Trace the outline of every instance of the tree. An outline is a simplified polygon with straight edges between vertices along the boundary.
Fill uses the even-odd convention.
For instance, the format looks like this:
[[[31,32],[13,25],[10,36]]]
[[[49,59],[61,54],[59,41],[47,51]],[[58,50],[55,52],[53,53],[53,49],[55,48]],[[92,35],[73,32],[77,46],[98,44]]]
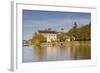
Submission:
[[[78,26],[76,22],[74,22],[74,24],[72,25],[74,25],[71,30],[69,30],[68,34],[71,38],[71,40],[74,40],[75,37],[75,40],[78,34],[77,33],[77,26]]]
[[[40,45],[41,43],[46,41],[46,37],[45,37],[40,33],[35,33],[33,37],[32,38],[32,44],[36,45]]]
[[[60,42],[64,42],[66,39],[66,34],[63,32],[61,32],[58,36],[58,38]]]
[[[74,26],[73,29],[76,29],[77,28],[77,24],[78,23],[74,22]]]
[[[79,41],[83,41],[87,40],[87,41],[91,40],[91,22],[87,24],[78,28],[77,29],[77,25],[78,24],[74,23],[74,27],[70,30],[69,29],[68,35],[71,37],[73,37],[74,35],[75,39],[75,40]]]

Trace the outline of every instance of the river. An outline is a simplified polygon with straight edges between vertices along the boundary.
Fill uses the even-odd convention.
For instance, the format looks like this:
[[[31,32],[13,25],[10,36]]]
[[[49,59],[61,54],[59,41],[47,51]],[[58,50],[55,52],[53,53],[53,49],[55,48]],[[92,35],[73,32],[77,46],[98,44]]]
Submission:
[[[23,63],[32,62],[36,62],[51,61],[62,61],[67,60],[65,61],[70,60],[80,60],[91,59],[91,49],[90,45],[76,45],[78,46],[72,45],[69,45],[65,46],[43,46],[45,47],[37,46],[39,47],[33,46],[23,46],[22,51],[22,61]]]

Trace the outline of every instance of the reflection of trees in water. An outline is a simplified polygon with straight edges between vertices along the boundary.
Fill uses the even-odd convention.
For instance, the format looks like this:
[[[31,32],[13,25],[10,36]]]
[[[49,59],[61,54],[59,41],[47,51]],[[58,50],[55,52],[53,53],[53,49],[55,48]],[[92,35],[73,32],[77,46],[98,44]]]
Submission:
[[[67,56],[70,56],[69,60],[77,60],[86,59],[90,59],[91,57],[91,52],[90,45],[79,45],[67,44],[64,46],[33,46],[34,50],[35,57],[37,61],[43,61],[56,60],[58,55],[60,57],[66,56],[65,57],[66,61],[67,60]],[[58,58],[62,60],[64,58]]]
[[[43,59],[46,55],[45,56],[46,52],[45,54],[46,50],[45,47],[37,46],[33,46],[34,50],[34,53],[36,57],[35,57],[37,61],[42,61]]]
[[[43,61],[46,60],[44,61],[48,60],[55,59],[57,55],[57,47],[53,46],[47,46],[49,47],[45,46],[33,46],[34,50],[34,53],[36,57],[37,62],[38,61]]]
[[[71,59],[75,60],[80,59],[80,60],[83,59],[90,59],[91,57],[91,51],[90,47],[91,49],[90,42],[88,41],[80,41],[82,42],[74,41],[76,42],[71,42],[67,44],[67,43],[64,44],[67,49],[67,53],[70,55]]]
[[[85,46],[81,45],[83,46],[79,45],[81,46],[71,46],[70,50],[71,48],[70,53],[71,51],[70,56],[72,56],[74,60],[76,60],[81,59],[79,60],[84,59],[90,59],[91,57],[91,51],[90,46]]]
[[[69,44],[65,44],[65,46],[60,46],[61,50],[62,51],[66,51],[66,53],[68,53],[71,58],[71,59],[76,60],[81,59],[79,60],[84,59],[90,59],[91,57],[91,51],[89,43],[84,42],[86,43],[81,42],[83,43],[81,43],[77,42],[77,44],[73,43]],[[65,50],[66,48],[67,50],[68,51]],[[85,44],[85,45],[84,46],[84,44]]]

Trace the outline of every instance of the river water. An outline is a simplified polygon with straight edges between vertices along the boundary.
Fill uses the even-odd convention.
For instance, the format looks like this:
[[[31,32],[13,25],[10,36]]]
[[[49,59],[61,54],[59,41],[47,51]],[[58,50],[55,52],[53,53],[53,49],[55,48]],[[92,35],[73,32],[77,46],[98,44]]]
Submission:
[[[30,62],[35,62],[50,61],[56,61],[71,60],[80,60],[91,59],[91,50],[89,45],[79,45],[75,46],[58,46],[60,47],[56,46],[46,46],[42,47],[40,46],[36,47],[32,46],[23,46],[22,51],[22,61],[23,63]]]

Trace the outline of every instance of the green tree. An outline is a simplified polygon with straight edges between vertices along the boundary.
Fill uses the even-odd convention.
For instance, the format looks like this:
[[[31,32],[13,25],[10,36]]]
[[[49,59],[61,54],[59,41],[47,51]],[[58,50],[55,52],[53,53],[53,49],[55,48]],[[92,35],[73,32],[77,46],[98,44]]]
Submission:
[[[74,36],[75,38],[75,40],[80,41],[90,40],[91,38],[91,21],[90,23],[85,25],[78,28],[76,28],[76,23],[74,23],[74,27],[70,30],[69,30],[68,34],[70,37]]]
[[[69,30],[68,34],[71,38],[72,41],[74,36],[75,40],[78,34],[77,31],[77,26],[78,28],[77,22],[74,22],[73,27]]]
[[[74,24],[73,29],[76,29],[77,27],[77,23],[75,21]]]
[[[78,23],[74,22],[73,31],[73,36],[76,37],[77,35],[76,28],[77,30],[77,24]]]
[[[66,39],[66,33],[62,32],[58,35],[58,38],[60,42],[64,42]]]

